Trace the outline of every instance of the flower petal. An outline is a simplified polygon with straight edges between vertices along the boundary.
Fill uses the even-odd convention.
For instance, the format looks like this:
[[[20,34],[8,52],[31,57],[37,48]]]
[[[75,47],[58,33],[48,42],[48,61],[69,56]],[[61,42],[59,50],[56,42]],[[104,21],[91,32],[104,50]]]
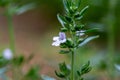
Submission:
[[[59,37],[57,36],[55,37],[53,37],[53,41],[58,41],[59,39]]]
[[[53,46],[60,46],[60,42],[56,41],[57,42],[53,42],[52,45]]]
[[[62,40],[66,39],[66,36],[64,32],[60,32],[59,35],[59,39]]]

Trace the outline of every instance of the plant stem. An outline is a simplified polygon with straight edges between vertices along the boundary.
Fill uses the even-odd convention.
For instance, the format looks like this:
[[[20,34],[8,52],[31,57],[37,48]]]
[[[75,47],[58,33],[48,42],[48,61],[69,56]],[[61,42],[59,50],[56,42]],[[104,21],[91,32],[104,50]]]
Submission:
[[[71,67],[71,80],[74,80],[74,52],[73,50],[72,54]]]
[[[8,24],[9,34],[10,44],[10,48],[15,55],[15,38],[14,33],[13,20],[12,18],[13,16],[9,14],[7,14],[7,18]]]

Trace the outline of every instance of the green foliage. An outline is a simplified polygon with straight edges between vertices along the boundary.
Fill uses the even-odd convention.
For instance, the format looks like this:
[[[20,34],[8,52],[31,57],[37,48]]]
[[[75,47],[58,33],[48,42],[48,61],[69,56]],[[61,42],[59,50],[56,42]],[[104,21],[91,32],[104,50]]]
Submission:
[[[72,57],[71,64],[71,69],[68,69],[65,63],[63,63],[59,64],[59,68],[60,70],[59,74],[56,70],[55,72],[57,76],[66,80],[72,80],[77,79],[73,76],[75,75],[74,72],[77,72],[78,75],[77,76],[79,77],[78,80],[82,80],[85,79],[81,76],[91,71],[90,62],[89,62],[82,66],[80,70],[76,71],[74,71],[74,56],[77,49],[80,49],[78,48],[87,44],[87,43],[99,37],[98,35],[96,36],[89,36],[88,33],[93,32],[97,29],[96,28],[94,29],[90,29],[86,30],[84,25],[82,24],[80,20],[82,19],[85,13],[89,7],[89,6],[84,7],[82,10],[79,10],[80,4],[81,4],[81,0],[63,0],[64,7],[65,11],[65,15],[62,15],[58,14],[57,16],[58,20],[62,26],[61,31],[61,32],[68,33],[70,37],[68,38],[66,38],[66,42],[64,42],[60,43],[60,48],[65,48],[64,50],[60,50],[59,54],[66,54],[71,53]]]
[[[5,66],[9,64],[7,63],[11,62],[7,60],[2,57],[0,57],[0,68],[1,68]]]
[[[41,78],[39,74],[39,67],[37,66],[33,67],[32,67],[28,72],[25,77],[26,79],[27,80],[40,80]]]
[[[83,75],[91,71],[92,68],[90,66],[90,62],[88,61],[87,63],[83,65],[80,69],[80,72],[78,69],[77,73],[81,79],[82,75]]]
[[[13,58],[12,63],[14,66],[21,66],[25,61],[25,59],[23,55]]]
[[[59,74],[56,70],[55,72],[58,77],[63,78],[67,78],[69,76],[70,72],[70,70],[65,63],[64,61],[64,63],[60,63],[59,66],[60,71]]]

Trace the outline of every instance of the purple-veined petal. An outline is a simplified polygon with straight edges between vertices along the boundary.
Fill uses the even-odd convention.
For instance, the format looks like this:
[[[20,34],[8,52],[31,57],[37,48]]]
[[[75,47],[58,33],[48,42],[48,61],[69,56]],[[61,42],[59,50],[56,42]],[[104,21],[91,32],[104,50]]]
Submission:
[[[66,39],[66,36],[64,32],[60,32],[59,35],[59,39],[62,40]]]

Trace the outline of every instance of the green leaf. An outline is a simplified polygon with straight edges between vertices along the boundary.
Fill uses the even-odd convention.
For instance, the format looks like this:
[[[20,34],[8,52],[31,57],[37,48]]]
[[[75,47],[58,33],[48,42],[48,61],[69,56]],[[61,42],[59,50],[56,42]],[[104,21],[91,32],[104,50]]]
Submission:
[[[55,73],[56,75],[61,78],[64,78],[70,75],[70,69],[66,66],[65,61],[64,63],[60,63],[59,66],[60,71],[59,74],[56,70]]]
[[[65,27],[65,24],[67,24],[67,22],[64,16],[63,16],[59,14],[57,14],[57,17],[62,26]]]
[[[0,6],[3,7],[7,6],[9,4],[9,0],[0,0]]]
[[[3,67],[7,65],[7,63],[8,65],[10,61],[5,59],[2,57],[0,57],[0,67]]]
[[[76,7],[79,8],[81,3],[81,0],[76,0]]]
[[[99,37],[98,35],[96,36],[92,36],[87,38],[82,42],[77,46],[79,47],[84,46],[85,45],[89,42]]]
[[[80,75],[86,74],[86,73],[90,72],[92,68],[90,66],[90,61],[87,62],[89,63],[84,64],[81,68],[79,74]]]
[[[22,65],[22,62],[23,64],[25,59],[23,55],[20,56],[16,57],[12,60],[14,61],[12,61],[15,66],[18,66]]]
[[[45,75],[40,76],[42,77],[42,80],[57,80],[53,78]]]
[[[64,27],[62,29],[61,27],[61,32],[65,32],[69,30],[68,29]]]
[[[73,41],[69,38],[68,40],[67,38],[66,45],[68,48],[73,48],[74,46]]]
[[[81,75],[81,74],[78,70],[77,73],[80,77]]]
[[[82,16],[89,7],[90,6],[87,6],[83,8],[80,12],[80,16]]]
[[[81,20],[83,17],[84,16],[80,14],[82,13],[77,12],[77,14],[76,12],[74,16],[75,20]]]
[[[100,29],[98,28],[92,28],[94,29],[89,29],[84,32],[86,33],[94,32]]]
[[[69,4],[68,0],[63,0],[64,7],[67,13],[70,13],[70,2]]]
[[[28,3],[30,4],[27,4],[17,8],[16,10],[16,14],[19,15],[28,11],[29,10],[31,10],[35,8],[37,6],[33,3]]]
[[[67,54],[71,52],[67,50],[60,50],[60,52],[58,53],[63,54]]]
[[[60,46],[60,48],[67,48],[67,47],[66,43],[61,43]]]
[[[29,80],[41,80],[41,78],[39,74],[39,67],[37,66],[35,66],[31,68],[26,75],[26,78]]]
[[[61,73],[58,73],[56,70],[55,73],[58,77],[63,78],[65,78],[65,75]]]
[[[72,23],[73,22],[71,18],[72,17],[65,16],[65,20],[66,18],[67,22]]]

